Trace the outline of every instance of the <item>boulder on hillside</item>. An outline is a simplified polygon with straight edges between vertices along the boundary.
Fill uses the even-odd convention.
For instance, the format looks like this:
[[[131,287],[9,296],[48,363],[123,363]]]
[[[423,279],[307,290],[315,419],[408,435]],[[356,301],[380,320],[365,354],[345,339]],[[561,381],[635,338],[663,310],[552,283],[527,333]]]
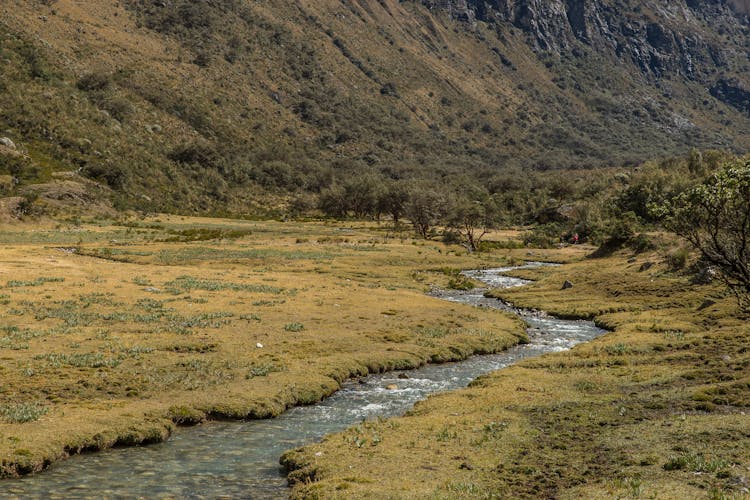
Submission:
[[[15,144],[10,138],[6,137],[0,137],[0,145],[4,146],[7,148],[15,151],[17,148]]]

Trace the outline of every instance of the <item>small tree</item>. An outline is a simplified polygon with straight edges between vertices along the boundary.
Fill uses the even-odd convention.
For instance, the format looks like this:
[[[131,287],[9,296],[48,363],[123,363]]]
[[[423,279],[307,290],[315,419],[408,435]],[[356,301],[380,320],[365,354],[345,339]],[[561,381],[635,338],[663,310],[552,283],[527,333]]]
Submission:
[[[447,201],[445,194],[422,184],[417,184],[410,189],[409,199],[405,206],[406,215],[413,225],[416,232],[421,236],[426,239],[428,238],[431,228],[441,220],[445,213]]]
[[[487,197],[481,200],[473,200],[465,198],[460,198],[454,201],[450,207],[447,219],[448,226],[459,233],[462,237],[468,250],[472,251],[476,251],[482,239],[492,228],[496,227],[498,216],[498,211],[495,203],[491,198]]]
[[[390,215],[395,225],[398,226],[399,220],[403,215],[409,199],[409,193],[407,188],[402,181],[391,180],[385,184],[384,189],[380,191],[379,199],[377,203],[378,207],[378,214],[382,213]]]
[[[375,217],[377,210],[377,204],[380,194],[382,182],[374,176],[368,175],[361,175],[349,179],[345,182],[343,187],[347,201],[347,205],[357,218],[363,218],[369,215]]]
[[[662,207],[660,211],[668,228],[686,239],[699,251],[706,262],[716,267],[720,277],[737,297],[741,307],[745,312],[750,312],[750,268],[747,260],[750,255],[750,160],[741,160],[726,164],[720,171],[709,178],[706,182],[683,193]]]
[[[346,217],[349,208],[348,201],[345,191],[340,185],[335,184],[324,190],[319,194],[318,207],[327,216],[341,219],[342,218]]]
[[[351,215],[359,219],[369,216],[376,218],[380,215],[378,202],[381,196],[383,189],[377,177],[365,175],[351,178],[340,184],[335,184],[320,192],[318,207],[328,216],[338,218],[344,218]]]

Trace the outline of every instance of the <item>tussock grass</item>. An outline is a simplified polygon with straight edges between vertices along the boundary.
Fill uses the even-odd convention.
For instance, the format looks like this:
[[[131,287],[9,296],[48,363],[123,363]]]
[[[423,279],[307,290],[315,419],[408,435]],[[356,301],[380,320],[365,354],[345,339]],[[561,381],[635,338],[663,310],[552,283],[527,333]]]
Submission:
[[[250,367],[246,375],[247,380],[248,379],[256,377],[264,377],[271,373],[276,372],[283,371],[284,367],[270,363],[262,363]]]
[[[123,360],[119,357],[106,357],[101,353],[71,354],[67,354],[49,353],[51,354],[39,355],[34,356],[33,360],[41,360],[45,362],[48,367],[59,368],[65,365],[78,368],[103,368],[101,367],[112,368],[117,367]]]

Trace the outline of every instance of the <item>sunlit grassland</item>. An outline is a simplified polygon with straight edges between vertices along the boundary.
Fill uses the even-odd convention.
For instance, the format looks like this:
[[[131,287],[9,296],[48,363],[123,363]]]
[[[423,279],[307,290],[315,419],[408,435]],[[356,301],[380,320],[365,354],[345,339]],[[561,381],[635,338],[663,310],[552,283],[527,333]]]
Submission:
[[[740,318],[734,299],[718,284],[692,285],[690,272],[670,272],[661,252],[635,255],[625,252],[603,259],[580,258],[568,247],[554,260],[569,260],[566,265],[517,272],[538,282],[522,288],[493,293],[522,307],[541,309],[563,316],[592,318],[613,332],[569,351],[536,358],[478,379],[467,389],[428,398],[405,417],[366,423],[329,437],[322,443],[288,453],[285,459],[293,469],[294,497],[345,498],[380,497],[401,498],[746,498],[750,453],[750,329],[746,320]],[[561,290],[564,280],[572,280],[573,288]],[[644,270],[644,262],[655,264]]]
[[[466,255],[462,248],[411,239],[410,234],[375,224],[293,223],[164,217],[148,219],[83,221],[77,219],[43,224],[3,227],[0,274],[0,359],[0,460],[3,476],[34,471],[77,451],[165,439],[174,424],[195,423],[207,418],[254,418],[275,416],[291,405],[312,403],[336,390],[343,379],[372,372],[463,358],[475,353],[500,351],[524,337],[521,323],[506,314],[447,303],[425,295],[431,285],[445,286],[450,278],[442,269],[501,265],[508,261],[504,255]]]

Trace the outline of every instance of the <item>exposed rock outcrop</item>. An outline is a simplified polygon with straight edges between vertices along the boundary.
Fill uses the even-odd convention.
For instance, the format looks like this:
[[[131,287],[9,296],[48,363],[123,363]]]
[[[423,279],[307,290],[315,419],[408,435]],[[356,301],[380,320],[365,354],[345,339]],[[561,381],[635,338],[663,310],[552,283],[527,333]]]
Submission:
[[[15,150],[17,149],[15,144],[10,138],[6,137],[0,137],[0,146],[4,146],[6,148],[11,150]]]
[[[720,78],[710,90],[711,95],[731,106],[750,115],[750,89],[746,86],[736,79],[728,79]]]
[[[669,1],[625,2],[630,4],[582,0],[423,0],[431,9],[443,9],[457,19],[472,22],[476,20],[497,25],[499,30],[508,25],[527,32],[535,50],[560,54],[580,50],[581,45],[588,46],[598,52],[614,55],[623,61],[631,61],[645,74],[652,77],[678,73],[691,79],[700,77],[704,69],[724,66],[726,62],[720,39],[709,40],[702,36],[703,23],[707,21],[719,27],[719,32],[729,35],[748,31],[748,2],[702,1],[693,0]]]

